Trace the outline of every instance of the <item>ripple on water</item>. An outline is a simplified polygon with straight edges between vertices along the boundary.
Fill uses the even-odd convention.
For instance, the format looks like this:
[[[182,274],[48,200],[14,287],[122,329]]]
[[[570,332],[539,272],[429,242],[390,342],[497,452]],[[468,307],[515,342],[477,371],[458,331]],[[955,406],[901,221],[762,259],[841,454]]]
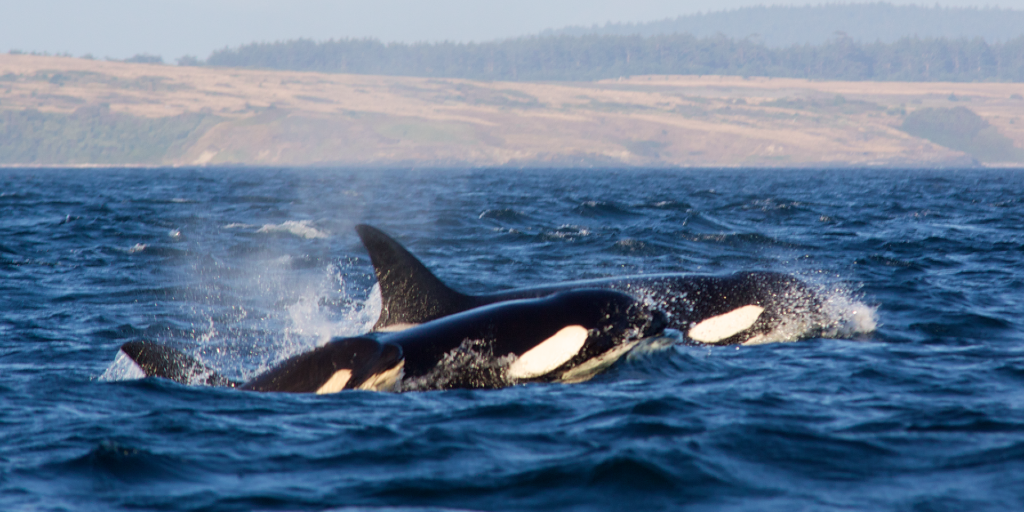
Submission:
[[[0,489],[0,509],[281,510],[431,509],[442,510],[758,509],[1011,510],[1024,503],[1024,440],[1022,348],[1024,176],[1019,170],[949,171],[857,170],[563,170],[523,171],[180,168],[180,169],[0,170]],[[776,271],[802,278],[826,299],[818,330],[807,340],[800,320],[774,340],[802,342],[738,347],[680,347],[681,332],[645,344],[589,383],[395,394],[356,392],[325,396],[251,393],[136,379],[115,355],[123,342],[147,339],[182,347],[233,377],[246,378],[337,336],[369,330],[382,308],[369,259],[351,227],[373,223],[409,245],[445,282],[474,292],[628,273]]]

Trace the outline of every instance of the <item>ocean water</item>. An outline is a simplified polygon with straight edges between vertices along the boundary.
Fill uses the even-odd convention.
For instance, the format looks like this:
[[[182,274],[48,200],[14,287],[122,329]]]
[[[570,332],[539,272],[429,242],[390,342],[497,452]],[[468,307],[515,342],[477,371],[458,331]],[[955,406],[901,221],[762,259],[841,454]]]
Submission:
[[[413,170],[203,168],[199,169],[0,169],[0,510],[1008,510],[1024,508],[1024,170]],[[362,333],[374,322],[380,306],[370,262],[352,227],[359,223],[371,223],[398,238],[442,278],[463,291],[476,292],[594,277],[671,272],[725,274],[742,270],[770,270],[799,276],[828,298],[834,322],[823,337],[744,347],[665,346],[632,354],[589,383],[521,385],[504,389],[393,393],[347,392],[325,396],[253,393],[125,377],[114,363],[120,344],[148,339],[188,348],[230,377],[244,378],[335,336]]]

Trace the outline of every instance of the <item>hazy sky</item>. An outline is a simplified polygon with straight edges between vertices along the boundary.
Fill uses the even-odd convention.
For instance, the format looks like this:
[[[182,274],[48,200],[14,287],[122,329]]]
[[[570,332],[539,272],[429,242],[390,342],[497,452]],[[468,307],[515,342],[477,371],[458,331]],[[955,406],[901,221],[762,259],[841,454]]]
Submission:
[[[161,55],[168,63],[185,54],[205,58],[214,50],[251,42],[284,40],[302,37],[319,40],[350,37],[372,37],[387,41],[478,41],[513,37],[565,26],[658,20],[691,13],[766,4],[799,5],[826,3],[814,0],[414,0],[0,0],[0,52],[16,50],[123,58],[142,53]],[[888,0],[895,4],[1024,8],[1024,0]],[[846,3],[865,3],[879,0],[846,0]]]

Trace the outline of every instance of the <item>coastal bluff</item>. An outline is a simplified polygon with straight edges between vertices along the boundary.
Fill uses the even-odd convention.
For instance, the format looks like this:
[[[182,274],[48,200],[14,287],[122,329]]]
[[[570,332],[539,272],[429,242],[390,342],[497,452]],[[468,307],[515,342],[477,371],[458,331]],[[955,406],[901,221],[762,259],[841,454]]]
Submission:
[[[62,57],[0,54],[0,166],[142,165],[161,166],[224,165],[328,165],[385,167],[407,166],[610,167],[909,167],[1008,166],[1024,164],[1024,83],[936,83],[815,81],[781,78],[714,76],[637,76],[591,82],[489,82],[457,79],[335,74],[129,63]]]

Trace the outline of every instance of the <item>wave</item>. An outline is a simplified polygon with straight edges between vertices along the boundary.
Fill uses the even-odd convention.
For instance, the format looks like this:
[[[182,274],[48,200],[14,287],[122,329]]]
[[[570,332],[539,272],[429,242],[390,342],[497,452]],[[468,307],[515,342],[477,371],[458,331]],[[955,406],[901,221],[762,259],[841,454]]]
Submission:
[[[326,233],[317,229],[311,225],[311,221],[305,220],[301,221],[286,221],[280,224],[266,224],[257,230],[257,233],[285,233],[308,239],[325,239],[329,237]]]
[[[265,224],[256,229],[255,233],[280,233],[293,235],[305,239],[325,239],[330,237],[327,233],[318,229],[312,225],[312,221],[306,220],[299,221],[288,221],[278,224]],[[250,229],[257,227],[251,224],[234,222],[224,225],[224,229]]]

